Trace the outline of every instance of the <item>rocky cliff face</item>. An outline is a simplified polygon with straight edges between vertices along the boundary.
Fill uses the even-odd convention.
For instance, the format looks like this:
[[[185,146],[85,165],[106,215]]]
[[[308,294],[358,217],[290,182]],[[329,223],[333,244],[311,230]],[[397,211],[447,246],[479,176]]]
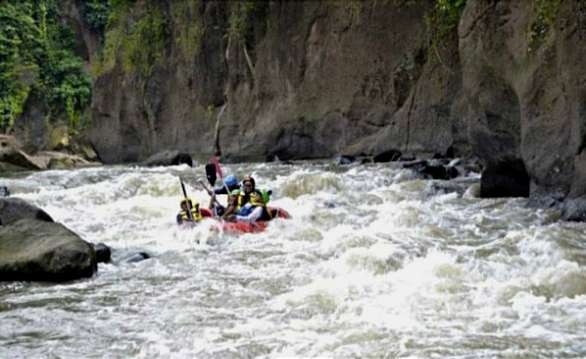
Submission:
[[[584,195],[585,156],[583,152],[585,135],[584,129],[585,121],[584,112],[586,69],[580,60],[585,54],[584,41],[586,33],[586,4],[580,1],[550,2],[512,1],[473,1],[467,5],[459,26],[459,43],[465,111],[460,112],[468,129],[468,136],[472,149],[490,166],[509,160],[521,162],[529,173],[532,194],[546,193],[561,197],[578,197]]]
[[[433,30],[425,22],[433,13],[435,1],[267,2],[248,20],[250,26],[240,39],[225,35],[232,24],[230,2],[199,1],[181,16],[174,15],[184,1],[162,1],[157,5],[167,21],[164,54],[148,75],[126,70],[120,61],[96,78],[92,109],[94,125],[88,135],[105,162],[137,161],[159,150],[172,149],[208,156],[218,141],[226,160],[258,160],[327,157],[338,154],[372,154],[394,148],[404,153],[478,155],[487,167],[506,173],[508,169],[530,175],[532,194],[547,194],[557,198],[578,198],[585,194],[586,158],[584,151],[585,101],[584,37],[586,33],[586,5],[577,0],[508,1],[468,0],[456,29],[433,42]],[[196,51],[186,54],[181,28],[186,20],[199,21],[204,31]],[[137,1],[131,14],[136,17],[148,2]]]

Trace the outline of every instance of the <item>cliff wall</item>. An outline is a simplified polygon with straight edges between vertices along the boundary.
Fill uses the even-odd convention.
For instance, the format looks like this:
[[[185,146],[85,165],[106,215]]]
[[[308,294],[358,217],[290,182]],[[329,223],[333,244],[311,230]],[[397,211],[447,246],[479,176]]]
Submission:
[[[340,154],[374,154],[391,149],[414,155],[448,154],[478,156],[488,172],[508,176],[527,174],[531,182],[531,196],[548,200],[580,199],[586,192],[585,115],[585,68],[586,5],[577,0],[469,0],[456,13],[442,6],[465,3],[461,1],[309,1],[233,2],[188,0],[155,2],[140,0],[127,2],[127,8],[107,26],[92,98],[92,124],[87,135],[105,163],[137,161],[164,149],[179,149],[205,158],[220,146],[224,160],[245,161],[331,157]],[[96,40],[83,31],[87,49],[95,49]]]

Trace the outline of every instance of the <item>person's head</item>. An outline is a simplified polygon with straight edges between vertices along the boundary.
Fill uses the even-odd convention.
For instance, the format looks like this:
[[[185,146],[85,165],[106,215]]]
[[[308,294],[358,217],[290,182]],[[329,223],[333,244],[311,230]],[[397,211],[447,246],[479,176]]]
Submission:
[[[192,200],[188,198],[181,200],[180,205],[181,209],[185,211],[189,210],[190,208],[194,208],[194,205]],[[196,208],[198,205],[197,201],[195,204]]]
[[[250,176],[245,176],[242,181],[242,185],[243,191],[247,194],[248,194],[255,190],[255,183],[254,178],[253,178]]]

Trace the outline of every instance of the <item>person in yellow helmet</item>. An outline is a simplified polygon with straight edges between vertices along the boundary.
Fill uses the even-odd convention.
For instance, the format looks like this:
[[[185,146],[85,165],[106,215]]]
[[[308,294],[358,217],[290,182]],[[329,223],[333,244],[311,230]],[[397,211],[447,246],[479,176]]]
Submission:
[[[178,224],[182,224],[188,222],[193,222],[193,223],[201,221],[202,217],[198,202],[193,203],[193,201],[189,198],[184,198],[180,203],[180,207],[181,209],[176,218]]]

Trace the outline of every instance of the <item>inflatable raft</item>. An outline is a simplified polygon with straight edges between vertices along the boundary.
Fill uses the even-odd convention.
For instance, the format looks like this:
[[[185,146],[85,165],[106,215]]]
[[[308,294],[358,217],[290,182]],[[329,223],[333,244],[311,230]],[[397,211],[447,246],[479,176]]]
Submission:
[[[211,209],[205,208],[200,208],[200,212],[205,220],[210,220],[216,222],[212,228],[217,231],[230,234],[259,233],[265,231],[271,221],[257,221],[253,223],[243,222],[231,222],[220,220],[214,217]],[[267,207],[273,214],[273,218],[289,219],[291,216],[286,210],[276,207]],[[194,222],[183,222],[181,226],[192,226],[197,224]]]
[[[265,231],[271,221],[257,221],[253,223],[243,222],[232,222],[220,221],[215,227],[222,232],[231,234],[254,233],[259,233]],[[290,219],[290,214],[283,209],[275,207],[267,207],[273,214],[273,218]]]

